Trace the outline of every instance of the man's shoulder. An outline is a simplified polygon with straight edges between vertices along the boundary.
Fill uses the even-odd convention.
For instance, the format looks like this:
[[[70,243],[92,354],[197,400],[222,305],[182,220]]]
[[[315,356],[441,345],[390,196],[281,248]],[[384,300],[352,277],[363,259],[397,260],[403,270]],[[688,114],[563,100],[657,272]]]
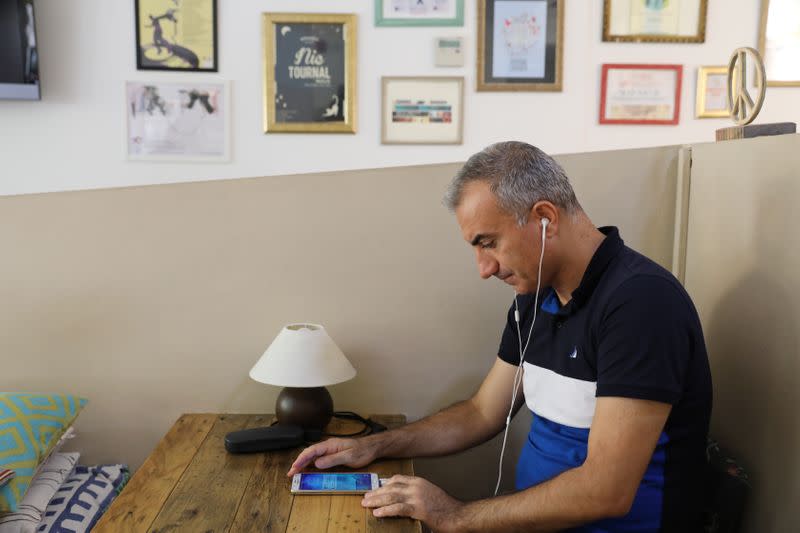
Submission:
[[[607,276],[601,291],[603,295],[601,299],[606,303],[613,301],[637,301],[648,302],[654,305],[662,304],[670,300],[687,303],[690,310],[694,311],[694,306],[688,294],[679,280],[668,270],[651,259],[625,245]]]

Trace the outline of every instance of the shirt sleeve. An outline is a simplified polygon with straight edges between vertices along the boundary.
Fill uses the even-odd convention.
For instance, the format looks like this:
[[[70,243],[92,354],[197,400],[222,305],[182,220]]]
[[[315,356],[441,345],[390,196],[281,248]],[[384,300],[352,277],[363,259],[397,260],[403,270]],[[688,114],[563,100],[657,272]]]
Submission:
[[[507,315],[507,321],[503,332],[499,349],[498,356],[504,361],[515,366],[519,366],[519,343],[516,322],[514,317],[515,305],[512,303]]]
[[[695,312],[683,292],[668,279],[655,276],[640,276],[627,281],[620,286],[609,302],[600,325],[597,361],[597,396],[614,396],[658,401],[674,405],[681,399],[691,355],[692,318]]]

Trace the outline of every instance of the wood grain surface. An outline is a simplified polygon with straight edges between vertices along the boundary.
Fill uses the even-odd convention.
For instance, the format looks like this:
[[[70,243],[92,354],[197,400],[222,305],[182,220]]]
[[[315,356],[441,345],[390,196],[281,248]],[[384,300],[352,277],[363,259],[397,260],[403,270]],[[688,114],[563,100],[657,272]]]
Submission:
[[[361,495],[294,495],[290,493],[291,480],[285,475],[301,448],[251,454],[228,454],[224,448],[224,437],[229,431],[270,425],[275,418],[271,415],[221,414],[186,414],[180,417],[136,473],[92,531],[103,532],[208,532],[329,533],[340,532],[359,533],[376,532],[421,533],[421,523],[408,519],[375,519],[371,512],[361,506]],[[374,472],[385,478],[398,473],[413,475],[412,460],[385,460],[359,470]],[[326,430],[330,433],[350,433],[362,429],[359,422],[334,419]],[[391,428],[403,424],[406,418],[401,415],[382,415],[371,417]]]

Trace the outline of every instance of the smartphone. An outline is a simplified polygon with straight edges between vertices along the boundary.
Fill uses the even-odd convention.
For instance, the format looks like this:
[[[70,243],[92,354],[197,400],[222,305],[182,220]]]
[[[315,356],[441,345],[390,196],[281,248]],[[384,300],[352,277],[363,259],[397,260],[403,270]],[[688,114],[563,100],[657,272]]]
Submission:
[[[295,474],[292,480],[291,492],[299,494],[362,494],[380,487],[380,480],[377,473],[362,473],[358,472],[352,473],[312,472]]]

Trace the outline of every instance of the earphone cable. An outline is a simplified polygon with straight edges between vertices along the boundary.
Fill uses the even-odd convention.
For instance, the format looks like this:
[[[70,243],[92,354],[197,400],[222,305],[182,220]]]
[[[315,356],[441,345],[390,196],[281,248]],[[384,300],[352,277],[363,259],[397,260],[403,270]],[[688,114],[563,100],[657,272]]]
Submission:
[[[515,293],[515,320],[517,327],[520,352],[520,362],[514,376],[513,389],[510,408],[506,420],[503,440],[499,462],[497,482],[493,496],[497,496],[501,482],[502,476],[502,470],[504,455],[511,418],[519,386],[523,378],[523,366],[524,356],[530,342],[537,315],[538,307],[538,302],[541,285],[541,272],[545,248],[546,229],[547,223],[543,221],[541,248],[537,276],[537,284],[535,296],[532,322],[524,348],[521,341],[520,318],[517,299],[517,295]]]

